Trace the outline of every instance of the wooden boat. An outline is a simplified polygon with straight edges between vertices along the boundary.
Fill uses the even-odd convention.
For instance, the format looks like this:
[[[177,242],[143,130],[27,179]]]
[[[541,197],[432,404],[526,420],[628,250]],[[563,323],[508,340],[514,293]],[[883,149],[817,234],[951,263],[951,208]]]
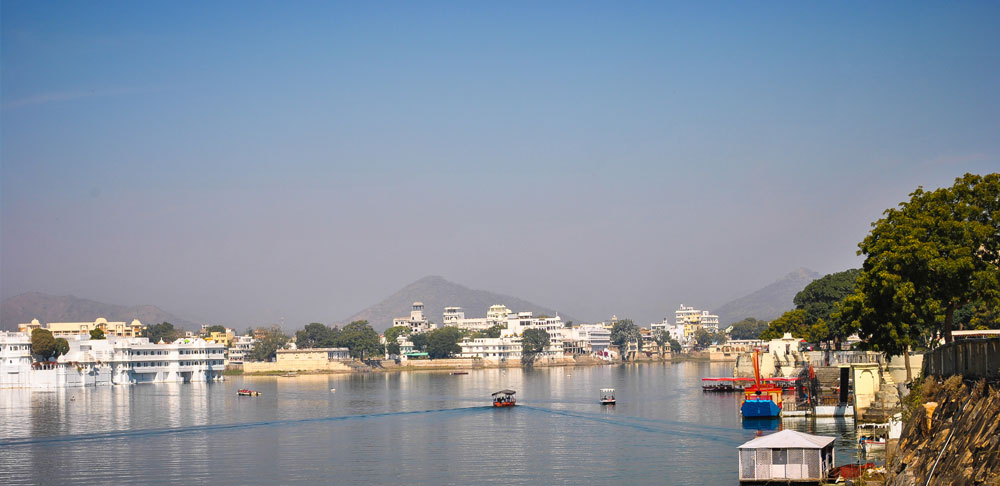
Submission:
[[[600,403],[603,405],[613,405],[616,403],[615,394],[615,388],[601,388],[601,396]]]
[[[780,415],[782,408],[782,387],[763,382],[760,378],[759,355],[755,350],[753,362],[755,376],[753,385],[748,386],[744,390],[745,399],[741,407],[741,412],[742,416],[748,418],[752,417],[756,418],[763,417],[776,417]]]
[[[513,395],[516,393],[514,390],[505,389],[505,390],[498,391],[492,394],[494,407],[508,407],[516,405],[516,401]]]
[[[239,390],[238,391],[238,395],[241,396],[260,396],[262,392],[246,389],[241,389]]]
[[[452,375],[467,375],[470,374],[466,371],[455,371],[450,373]]]

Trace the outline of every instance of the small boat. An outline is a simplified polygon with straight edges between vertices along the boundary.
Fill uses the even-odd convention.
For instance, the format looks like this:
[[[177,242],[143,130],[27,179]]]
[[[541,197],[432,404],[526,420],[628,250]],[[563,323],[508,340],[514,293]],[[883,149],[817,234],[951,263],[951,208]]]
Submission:
[[[516,401],[513,395],[516,393],[514,390],[505,389],[505,390],[498,391],[492,394],[494,407],[510,407],[516,405]]]
[[[782,397],[783,391],[782,387],[763,382],[760,377],[759,362],[758,352],[754,351],[753,365],[755,377],[754,384],[749,386],[744,389],[745,399],[741,407],[741,413],[744,418],[778,417],[782,409]]]
[[[467,375],[470,373],[466,371],[453,371],[455,372],[451,372],[450,375]]]
[[[603,405],[613,405],[616,403],[615,394],[615,388],[601,388],[601,394],[600,403]]]
[[[239,390],[238,391],[238,395],[241,396],[260,396],[262,392],[246,389],[241,389]]]
[[[865,423],[857,424],[858,441],[858,445],[865,457],[867,457],[877,451],[885,451],[889,428],[889,424]]]

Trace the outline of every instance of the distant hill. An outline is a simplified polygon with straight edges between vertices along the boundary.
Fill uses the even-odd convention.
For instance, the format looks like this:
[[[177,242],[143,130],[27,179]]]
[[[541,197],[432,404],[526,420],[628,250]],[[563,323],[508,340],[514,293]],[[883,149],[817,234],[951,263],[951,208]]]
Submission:
[[[729,302],[716,309],[715,313],[720,317],[720,327],[726,327],[730,324],[741,320],[747,317],[752,317],[763,320],[771,320],[777,318],[786,311],[794,308],[793,297],[808,284],[822,275],[806,268],[799,268],[780,279],[748,295]]]
[[[37,292],[30,292],[5,299],[0,307],[0,329],[16,330],[18,324],[29,322],[37,317],[42,323],[55,322],[92,322],[101,316],[111,321],[129,321],[137,318],[144,324],[150,325],[166,321],[172,323],[176,327],[192,330],[200,329],[199,325],[184,319],[151,305],[126,306],[110,304],[69,296],[55,296]]]
[[[440,325],[442,321],[444,306],[461,306],[467,317],[485,317],[488,308],[495,304],[505,305],[514,312],[532,311],[536,316],[543,314],[552,316],[557,315],[555,311],[515,297],[479,290],[474,290],[449,281],[439,276],[429,276],[413,282],[387,298],[359,312],[339,323],[340,325],[357,320],[367,320],[379,333],[391,326],[394,317],[409,317],[413,301],[424,302],[424,314],[426,318]],[[564,314],[559,315],[565,320],[574,320]]]

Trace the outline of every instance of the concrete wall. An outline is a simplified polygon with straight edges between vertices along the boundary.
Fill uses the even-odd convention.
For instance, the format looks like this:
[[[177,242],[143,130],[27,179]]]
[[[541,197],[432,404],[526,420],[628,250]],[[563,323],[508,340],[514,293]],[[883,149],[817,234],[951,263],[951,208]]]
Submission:
[[[246,373],[262,373],[284,371],[311,371],[334,372],[350,372],[354,369],[342,362],[336,361],[322,361],[311,359],[304,360],[284,360],[281,362],[247,362],[243,363],[243,371]]]
[[[990,338],[988,339],[973,339],[957,341],[941,346],[925,354],[923,364],[923,376],[929,376],[948,377],[954,375],[961,375],[966,378],[995,378],[1000,377],[1000,338]]]

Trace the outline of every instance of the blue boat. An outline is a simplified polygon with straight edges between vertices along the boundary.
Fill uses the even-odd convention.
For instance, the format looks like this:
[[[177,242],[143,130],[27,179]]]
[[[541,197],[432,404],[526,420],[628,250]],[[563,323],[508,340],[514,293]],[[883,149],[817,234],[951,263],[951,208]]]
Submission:
[[[779,417],[782,407],[782,397],[783,391],[781,387],[769,384],[763,383],[760,378],[758,354],[755,350],[753,365],[754,365],[755,383],[744,390],[745,395],[745,399],[741,407],[741,413],[744,418],[758,418]]]

